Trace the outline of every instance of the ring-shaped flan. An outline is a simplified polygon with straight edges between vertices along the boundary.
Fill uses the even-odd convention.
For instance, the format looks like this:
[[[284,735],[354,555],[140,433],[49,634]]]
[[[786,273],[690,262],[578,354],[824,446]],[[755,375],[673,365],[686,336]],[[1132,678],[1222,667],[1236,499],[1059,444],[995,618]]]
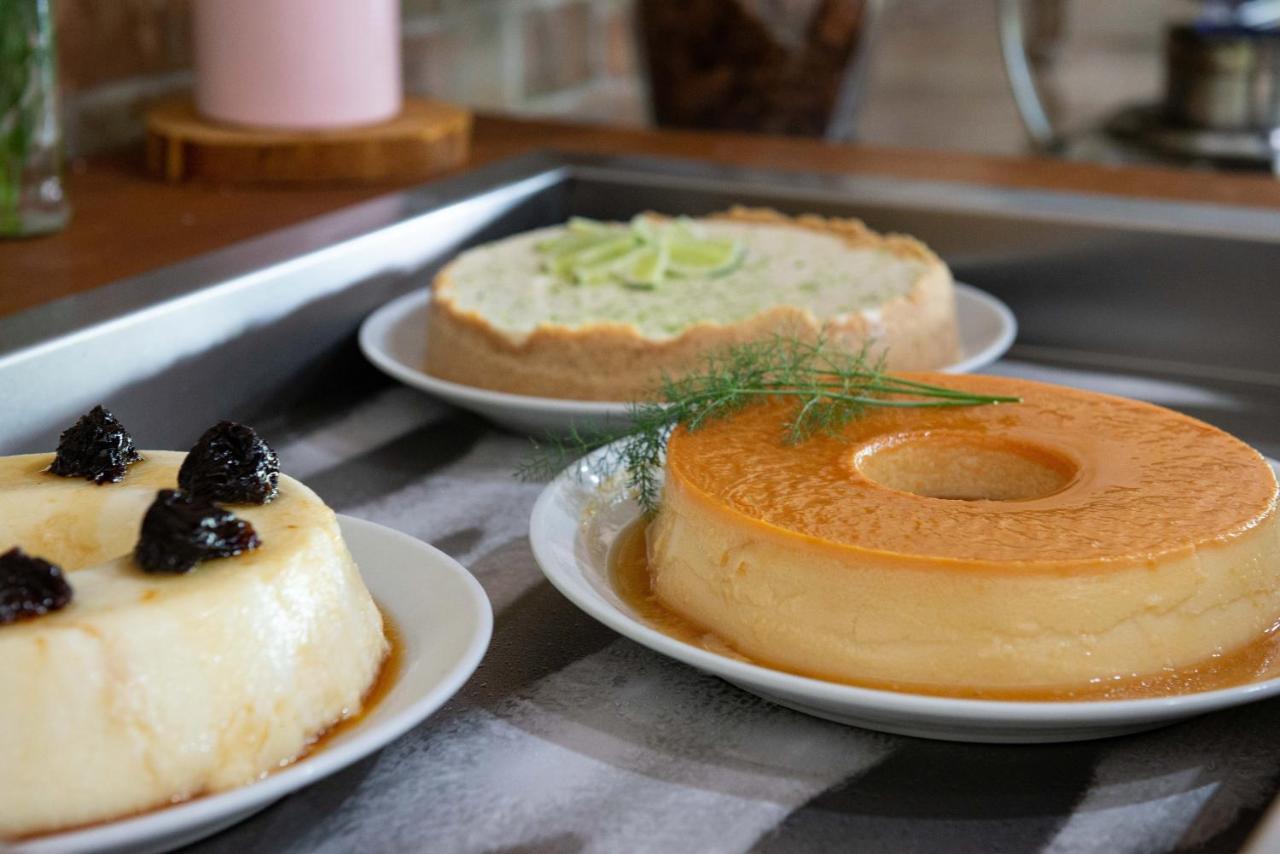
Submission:
[[[1216,427],[1154,405],[1038,383],[993,377],[920,374],[913,378],[985,394],[1022,396],[1022,403],[949,409],[877,409],[852,423],[842,437],[819,437],[795,447],[781,441],[787,403],[762,404],[693,432],[678,430],[669,441],[662,507],[647,536],[653,592],[662,605],[757,661],[795,672],[851,683],[972,696],[1057,696],[1107,680],[1146,677],[1200,664],[1264,638],[1280,617],[1280,535],[1276,520],[1277,480],[1258,452]]]
[[[0,628],[0,840],[110,819],[247,783],[299,756],[328,727],[357,711],[376,678],[388,648],[380,616],[341,537],[334,513],[303,483],[281,475],[278,498],[265,506],[231,505],[229,509],[253,525],[263,543],[255,551],[204,563],[185,575],[144,573],[130,558],[143,515],[160,488],[174,488],[184,453],[146,450],[121,483],[100,485],[46,473],[52,454],[0,458],[0,552],[14,545],[62,566],[75,593],[65,609]]]

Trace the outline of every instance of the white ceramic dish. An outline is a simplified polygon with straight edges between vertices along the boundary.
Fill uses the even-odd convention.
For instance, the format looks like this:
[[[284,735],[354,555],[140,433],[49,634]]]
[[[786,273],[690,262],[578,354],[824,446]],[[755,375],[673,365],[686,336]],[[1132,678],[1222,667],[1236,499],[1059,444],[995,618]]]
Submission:
[[[513,431],[536,435],[564,433],[572,426],[586,430],[626,416],[627,404],[619,402],[591,402],[529,396],[487,390],[439,379],[424,372],[429,291],[424,289],[398,298],[372,313],[362,324],[359,335],[360,346],[366,357],[383,372],[410,386],[436,395],[453,404],[481,415]],[[992,296],[968,285],[956,284],[957,317],[961,342],[962,359],[942,370],[952,373],[972,372],[998,359],[1012,344],[1016,334],[1016,320],[1006,305]]]
[[[1154,728],[1200,714],[1280,695],[1280,679],[1208,692],[1163,698],[1119,701],[1049,702],[986,701],[935,697],[861,688],[799,676],[723,656],[681,641],[650,627],[616,594],[608,578],[607,553],[619,531],[636,518],[638,510],[616,481],[602,480],[594,464],[604,448],[558,476],[541,494],[532,512],[530,536],[533,552],[546,577],[573,603],[604,624],[648,648],[722,678],[765,699],[814,716],[874,730],[937,739],[972,742],[1019,743],[1078,741],[1107,737]]]
[[[49,835],[1,848],[7,854],[65,854],[72,852],[128,852],[142,854],[171,850],[210,835],[243,820],[291,792],[319,780],[371,754],[424,720],[448,700],[469,678],[487,649],[492,629],[492,611],[484,591],[468,571],[444,553],[405,534],[364,520],[340,516],[341,531],[375,600],[398,629],[403,646],[396,681],[379,703],[360,722],[331,739],[318,752],[260,781],[242,787],[134,817],[71,832]]]

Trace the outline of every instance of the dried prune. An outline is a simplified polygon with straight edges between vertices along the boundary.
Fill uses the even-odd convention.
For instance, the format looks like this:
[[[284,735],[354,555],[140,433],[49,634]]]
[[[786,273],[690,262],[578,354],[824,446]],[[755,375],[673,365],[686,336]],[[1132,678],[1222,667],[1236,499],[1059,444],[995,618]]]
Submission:
[[[70,477],[83,477],[98,484],[123,481],[128,465],[141,459],[128,430],[107,410],[99,404],[80,418],[76,423],[61,434],[55,458],[48,471],[56,475]]]
[[[140,537],[134,551],[134,560],[147,572],[185,573],[195,568],[200,561],[234,556],[258,547],[262,543],[251,524],[205,498],[191,495],[182,490],[160,490],[143,518]]]
[[[36,617],[62,608],[69,604],[73,597],[72,589],[59,567],[43,559],[26,554],[21,548],[14,547],[0,556],[0,625]]]
[[[275,451],[250,427],[230,421],[222,421],[205,432],[190,450],[178,473],[179,486],[190,493],[220,502],[264,504],[273,499],[278,492],[279,463]]]

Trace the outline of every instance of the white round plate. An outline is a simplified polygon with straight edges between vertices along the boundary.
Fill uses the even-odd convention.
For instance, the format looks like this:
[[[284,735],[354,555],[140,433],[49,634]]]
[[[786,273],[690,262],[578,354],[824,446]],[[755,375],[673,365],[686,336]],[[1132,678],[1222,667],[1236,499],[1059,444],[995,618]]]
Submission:
[[[9,854],[69,854],[73,852],[130,852],[134,854],[167,851],[197,841],[245,819],[293,791],[317,781],[377,751],[424,720],[458,691],[474,671],[488,646],[492,628],[492,610],[482,587],[466,569],[442,552],[406,534],[366,521],[339,515],[342,533],[375,600],[397,629],[403,646],[394,684],[376,706],[354,726],[337,735],[314,754],[255,783],[134,817],[70,832],[39,837],[0,849]]]
[[[1208,692],[1153,699],[1114,701],[1044,702],[989,701],[934,697],[857,687],[799,676],[730,658],[681,641],[650,627],[614,590],[608,576],[607,553],[618,533],[638,516],[638,508],[616,481],[602,480],[593,461],[609,449],[602,449],[564,472],[546,487],[533,508],[530,535],[533,553],[549,581],[582,610],[619,633],[655,651],[722,678],[765,699],[814,716],[878,731],[952,741],[1007,743],[1061,742],[1103,738],[1153,728],[1204,713],[1280,695],[1280,679]]]
[[[424,372],[429,290],[419,290],[394,300],[372,313],[360,327],[359,342],[364,355],[379,369],[407,385],[437,395],[452,404],[481,415],[513,431],[535,435],[565,433],[572,425],[580,429],[598,428],[626,416],[628,405],[623,402],[592,402],[530,396],[492,391],[439,379]],[[1002,301],[969,285],[957,284],[955,290],[961,353],[960,360],[942,370],[951,373],[972,372],[998,359],[1013,343],[1017,329],[1015,317]]]

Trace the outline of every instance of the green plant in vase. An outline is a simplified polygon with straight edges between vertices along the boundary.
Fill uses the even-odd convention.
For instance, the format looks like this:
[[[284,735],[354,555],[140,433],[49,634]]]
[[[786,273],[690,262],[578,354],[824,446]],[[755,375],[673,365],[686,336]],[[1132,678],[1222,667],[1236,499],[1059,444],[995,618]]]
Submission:
[[[60,180],[60,125],[58,116],[52,15],[49,0],[0,0],[0,236],[26,235],[59,229],[66,221],[67,211]]]

